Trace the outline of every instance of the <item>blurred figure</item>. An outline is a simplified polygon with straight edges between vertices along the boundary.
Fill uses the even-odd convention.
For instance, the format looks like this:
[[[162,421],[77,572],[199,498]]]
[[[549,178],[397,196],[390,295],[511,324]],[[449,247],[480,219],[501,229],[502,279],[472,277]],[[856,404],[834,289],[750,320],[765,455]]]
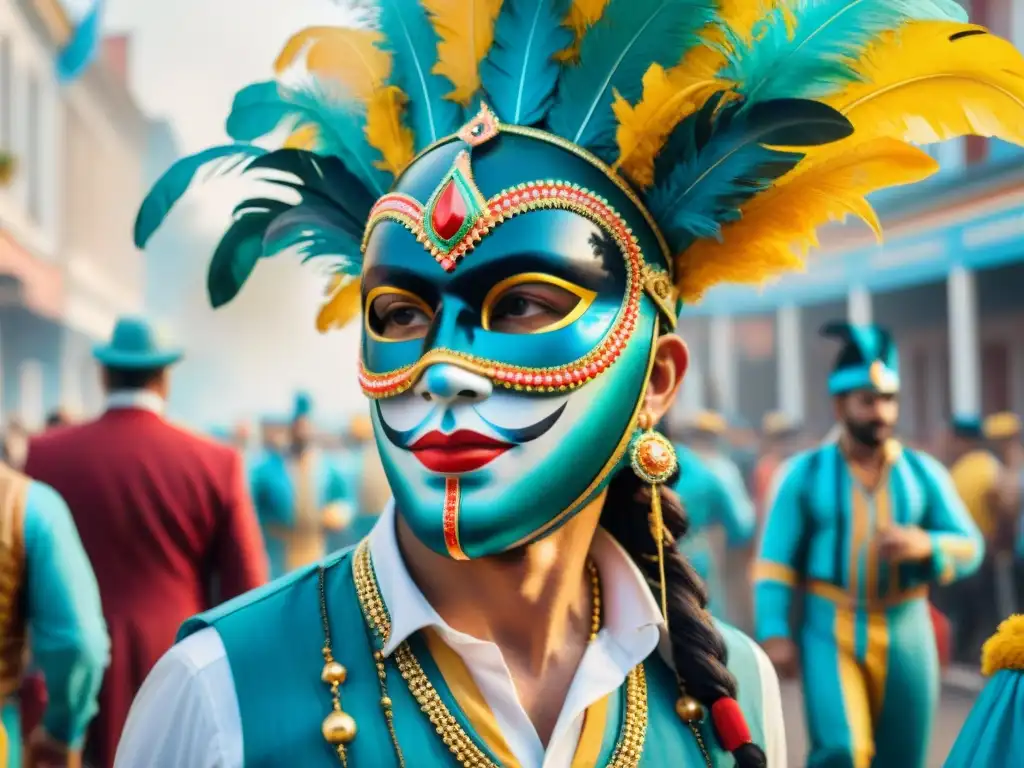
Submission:
[[[72,425],[74,421],[69,412],[65,409],[61,407],[54,410],[47,416],[46,423],[46,430],[55,429]]]
[[[109,344],[97,347],[93,354],[101,366],[107,409],[97,420],[39,436],[30,445],[27,473],[57,489],[68,503],[97,577],[111,640],[111,664],[100,695],[100,710],[86,744],[86,761],[97,768],[108,768],[113,762],[116,746],[134,695],[155,662],[172,644],[178,627],[189,616],[212,607],[214,581],[220,598],[230,598],[266,582],[267,570],[259,529],[248,495],[241,458],[236,451],[173,426],[162,416],[169,389],[169,369],[183,354],[160,344],[148,322],[131,316],[118,321]]]
[[[1022,427],[1020,418],[1015,413],[1004,412],[994,414],[985,419],[983,426],[984,434],[1001,466],[990,495],[990,501],[997,523],[997,550],[994,563],[999,616],[1006,616],[1022,609],[1021,599],[1024,594],[1024,504],[1024,447],[1021,442]]]
[[[893,439],[899,412],[898,351],[889,331],[879,327],[833,322],[821,329],[824,336],[838,339],[842,345],[827,384],[842,431],[839,442],[827,443],[790,459],[777,482],[755,565],[755,634],[781,674],[803,678],[810,747],[807,765],[874,766],[878,768],[924,768],[938,701],[939,631],[927,598],[930,583],[947,584],[976,572],[984,554],[984,541],[958,496],[946,469],[930,456],[903,447]],[[795,634],[790,619],[796,589],[804,591],[803,616]]]
[[[353,506],[353,517],[348,526],[329,535],[330,549],[334,551],[356,544],[369,534],[391,497],[391,493],[377,447],[373,439],[372,423],[367,415],[359,414],[352,419],[345,441],[349,449],[344,459],[347,476],[351,479],[348,497]]]
[[[935,602],[950,619],[953,633],[952,652],[954,658],[965,663],[975,663],[983,643],[999,620],[995,597],[995,583],[994,560],[999,549],[998,522],[992,504],[992,496],[1000,471],[1000,463],[986,447],[981,419],[975,417],[954,417],[951,425],[949,450],[950,474],[957,492],[985,540],[985,557],[977,574],[935,591]]]
[[[773,479],[782,463],[795,452],[795,444],[800,434],[800,428],[782,412],[772,412],[765,415],[762,422],[760,455],[753,472],[752,485],[753,499],[759,526],[763,525],[763,518],[766,511],[767,497]]]
[[[0,768],[26,768],[81,765],[81,748],[88,724],[96,714],[98,694],[108,660],[109,644],[95,577],[64,500],[53,490],[0,463],[0,689],[3,697],[0,727]],[[39,677],[23,681],[25,656],[30,656]],[[48,700],[38,684],[43,675],[50,686]],[[28,698],[19,702],[19,688]],[[28,735],[23,749],[23,729]]]
[[[3,452],[2,460],[10,466],[16,469],[23,469],[27,454],[30,435],[28,431],[17,418],[11,418],[4,431],[2,448]]]
[[[309,395],[302,393],[296,395],[286,454],[272,444],[252,470],[253,494],[259,519],[265,533],[272,578],[277,577],[323,558],[326,552],[328,532],[342,531],[352,519],[351,505],[347,503],[344,480],[337,468],[313,445],[314,427],[312,419],[313,403]]]

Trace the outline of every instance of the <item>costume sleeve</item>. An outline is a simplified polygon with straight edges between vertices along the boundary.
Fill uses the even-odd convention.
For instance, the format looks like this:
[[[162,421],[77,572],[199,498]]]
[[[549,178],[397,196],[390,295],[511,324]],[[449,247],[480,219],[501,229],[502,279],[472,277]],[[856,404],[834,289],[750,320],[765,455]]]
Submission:
[[[739,547],[748,543],[753,536],[756,524],[753,506],[744,486],[741,474],[735,464],[731,462],[722,466],[723,476],[713,475],[713,480],[716,486],[715,496],[717,497],[718,521],[726,531],[728,546]]]
[[[984,555],[984,542],[981,532],[971,517],[957,491],[948,472],[937,460],[925,454],[917,454],[916,458],[922,469],[922,481],[929,484],[927,491],[927,505],[922,526],[931,536],[933,548],[930,566],[933,576],[939,583],[944,585],[973,574],[979,567]]]
[[[1017,768],[1024,764],[1024,731],[1021,727],[1020,713],[1024,711],[1024,637],[1024,616],[1014,616],[1004,621],[994,636],[987,641],[983,650],[982,667],[983,673],[991,677],[976,700],[945,764],[945,768]]]
[[[790,637],[790,612],[793,590],[802,577],[798,560],[803,549],[806,527],[805,514],[801,502],[806,473],[806,456],[791,461],[777,473],[776,485],[769,494],[768,514],[753,569],[754,593],[754,620],[756,637],[760,643],[772,637]]]
[[[243,764],[243,748],[239,707],[229,664],[215,629],[209,628],[188,637],[163,656],[150,673],[134,700],[115,757],[114,768],[233,768]]]
[[[109,658],[110,646],[95,576],[67,506],[59,494],[48,486],[34,482],[30,485],[25,510],[26,593],[32,658],[45,677],[48,693],[48,702],[42,725],[53,738],[77,748],[83,739],[86,728],[97,712],[97,696]]]
[[[240,454],[233,455],[228,494],[225,498],[221,524],[214,547],[214,565],[219,581],[218,597],[222,600],[226,600],[266,583],[269,577],[266,552],[258,521],[248,491],[244,466]]]

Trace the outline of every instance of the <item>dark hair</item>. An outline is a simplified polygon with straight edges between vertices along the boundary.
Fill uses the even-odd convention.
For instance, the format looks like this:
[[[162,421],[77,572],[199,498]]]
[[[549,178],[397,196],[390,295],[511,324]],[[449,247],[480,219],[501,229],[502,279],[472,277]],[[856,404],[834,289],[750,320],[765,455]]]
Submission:
[[[108,390],[140,390],[148,388],[158,379],[165,369],[164,368],[128,369],[105,367],[104,369]]]
[[[664,555],[667,606],[672,658],[677,676],[686,693],[699,701],[709,713],[712,705],[721,698],[736,698],[737,681],[727,668],[727,652],[724,640],[712,622],[706,608],[708,598],[705,586],[690,563],[675,546],[666,544]],[[652,489],[626,467],[611,482],[601,518],[601,525],[622,545],[646,578],[660,604],[661,595],[656,543],[652,535],[648,519]],[[678,496],[664,484],[658,487],[665,526],[674,542],[681,541],[689,527],[689,521]],[[732,751],[738,768],[765,768],[767,764],[765,753],[757,744],[747,743]]]

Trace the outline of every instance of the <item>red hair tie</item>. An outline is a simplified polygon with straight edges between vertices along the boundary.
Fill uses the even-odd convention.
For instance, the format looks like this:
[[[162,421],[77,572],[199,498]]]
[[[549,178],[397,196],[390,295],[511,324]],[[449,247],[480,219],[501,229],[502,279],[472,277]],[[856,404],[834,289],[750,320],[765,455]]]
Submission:
[[[720,743],[726,751],[732,752],[753,741],[743,712],[738,702],[730,697],[724,697],[717,700],[711,707],[711,714],[714,727]]]

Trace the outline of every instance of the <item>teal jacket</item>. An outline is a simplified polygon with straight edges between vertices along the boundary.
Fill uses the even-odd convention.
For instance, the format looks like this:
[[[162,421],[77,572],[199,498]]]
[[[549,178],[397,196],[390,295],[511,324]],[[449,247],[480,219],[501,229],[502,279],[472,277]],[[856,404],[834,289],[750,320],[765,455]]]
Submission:
[[[324,636],[319,609],[317,568],[310,566],[187,622],[179,635],[183,638],[205,627],[214,627],[224,643],[235,683],[241,718],[246,768],[334,768],[339,760],[320,734],[320,724],[332,708],[328,688],[320,679],[321,649]],[[347,677],[340,689],[342,708],[354,718],[359,731],[349,748],[349,765],[388,768],[397,764],[381,706],[373,644],[356,593],[351,550],[326,559],[325,593],[330,597],[329,612],[336,659],[347,668]],[[414,634],[409,644],[429,683],[418,682],[412,673],[408,684],[389,659],[386,676],[396,733],[408,766],[454,766],[459,764],[421,707],[438,700],[489,760],[498,762],[483,737],[462,709],[419,633]],[[644,665],[647,692],[648,721],[640,765],[646,768],[704,764],[694,736],[674,712],[678,692],[673,674],[655,653]],[[764,745],[763,695],[755,646],[738,631],[722,626],[729,652],[729,667],[740,683],[740,703],[747,717],[755,741]],[[626,698],[622,689],[610,697],[602,720],[594,731],[595,765],[605,765],[618,742]],[[699,726],[716,768],[734,765],[731,756],[720,751],[706,721]]]
[[[899,601],[921,592],[932,582],[946,584],[975,572],[984,554],[983,539],[959,497],[945,468],[929,455],[893,444],[887,475],[873,495],[865,493],[852,475],[838,443],[830,443],[794,457],[780,471],[755,566],[755,631],[759,640],[790,635],[788,620],[794,587],[806,584],[851,595],[856,605]],[[874,537],[887,525],[917,526],[930,533],[934,552],[927,561],[892,565],[879,558]]]
[[[110,647],[96,580],[68,508],[61,496],[47,485],[31,481],[26,497],[21,535],[24,555],[24,581],[20,584],[21,604],[32,664],[46,679],[48,701],[42,725],[57,740],[77,747],[81,745],[88,725],[97,712],[97,698],[109,656]],[[20,766],[20,723],[17,701],[10,701],[3,707],[3,721],[9,740],[8,765]],[[17,638],[9,636],[2,639],[5,649]],[[4,590],[14,585],[5,582]]]

